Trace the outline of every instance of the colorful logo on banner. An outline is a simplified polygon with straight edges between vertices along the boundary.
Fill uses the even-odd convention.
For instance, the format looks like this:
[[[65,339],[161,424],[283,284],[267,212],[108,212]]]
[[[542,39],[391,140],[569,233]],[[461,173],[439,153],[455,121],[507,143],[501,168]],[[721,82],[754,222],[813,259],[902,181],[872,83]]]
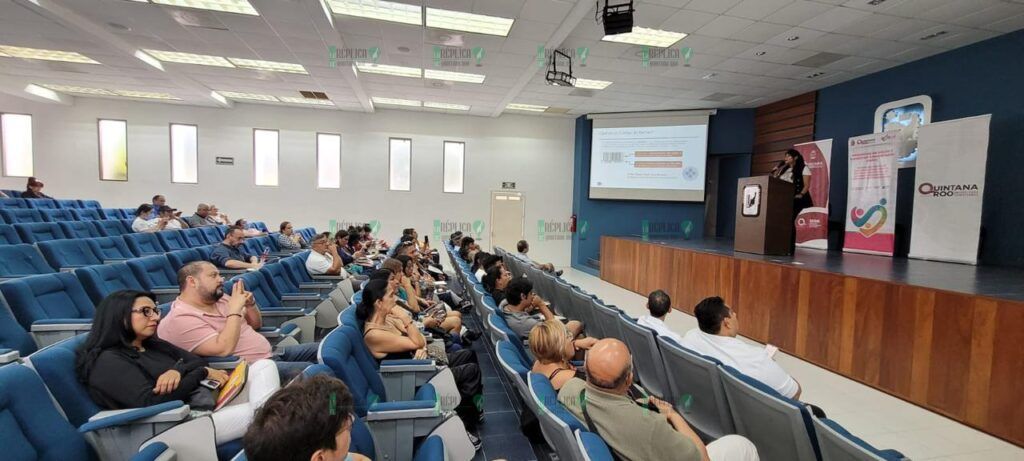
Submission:
[[[854,207],[851,212],[851,219],[854,225],[857,226],[859,233],[866,237],[870,237],[882,228],[887,219],[886,199],[882,198],[877,205],[872,206],[867,210],[858,207]],[[878,218],[873,220],[876,215]]]

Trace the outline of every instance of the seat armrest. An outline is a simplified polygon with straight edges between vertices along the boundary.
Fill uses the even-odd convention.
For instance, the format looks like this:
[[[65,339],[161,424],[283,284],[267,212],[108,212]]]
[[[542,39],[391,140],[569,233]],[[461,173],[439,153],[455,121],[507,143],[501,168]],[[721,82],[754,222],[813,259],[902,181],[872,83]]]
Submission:
[[[92,319],[77,319],[71,318],[61,319],[58,318],[54,319],[45,319],[34,321],[31,327],[31,332],[66,331],[86,331],[91,329]]]
[[[148,291],[150,291],[155,294],[159,295],[168,294],[180,294],[180,288],[176,287],[155,287]]]
[[[190,407],[180,400],[176,400],[142,408],[108,411],[102,411],[90,418],[88,422],[79,427],[79,433],[86,433],[111,427],[132,424],[144,424],[182,421],[189,416]]]
[[[103,260],[104,264],[112,264],[117,263],[124,262],[128,260],[128,258],[113,258],[111,259],[105,259]]]
[[[439,415],[439,411],[437,407],[437,402],[431,401],[404,401],[400,402],[394,402],[378,403],[371,405],[368,409],[366,417],[366,421],[378,421],[402,419],[423,418],[432,418]]]
[[[246,269],[234,269],[218,268],[219,273],[226,279],[228,279],[232,276],[237,275],[241,275],[246,273],[249,271]]]
[[[303,282],[298,284],[300,289],[323,290],[333,289],[335,286],[335,284],[326,282]]]
[[[283,301],[320,301],[324,299],[321,296],[315,293],[290,293],[286,294],[282,294],[281,299]]]
[[[338,281],[343,280],[348,278],[348,276],[336,275],[312,275],[313,280],[331,280]]]
[[[9,349],[3,348],[5,349],[0,349],[0,365],[16,362],[20,360],[20,352],[16,350]]]
[[[288,307],[273,306],[269,307],[260,307],[261,314],[265,317],[279,317],[284,316],[291,317],[302,316],[307,314],[306,310],[300,307]]]
[[[273,339],[280,338],[282,335],[280,328],[274,327],[261,327],[256,331],[265,338],[269,339]]]
[[[385,360],[381,361],[379,371],[381,373],[429,372],[437,372],[437,366],[433,359],[401,359],[399,360]]]
[[[74,272],[77,268],[87,267],[83,265],[65,265],[67,266],[62,266],[59,271],[62,272]]]
[[[210,368],[225,370],[231,370],[238,366],[241,362],[243,360],[239,357],[231,355],[222,357],[212,356],[206,356],[202,358],[207,361]]]
[[[147,445],[131,458],[131,461],[175,461],[177,458],[177,453],[163,442],[156,442]]]

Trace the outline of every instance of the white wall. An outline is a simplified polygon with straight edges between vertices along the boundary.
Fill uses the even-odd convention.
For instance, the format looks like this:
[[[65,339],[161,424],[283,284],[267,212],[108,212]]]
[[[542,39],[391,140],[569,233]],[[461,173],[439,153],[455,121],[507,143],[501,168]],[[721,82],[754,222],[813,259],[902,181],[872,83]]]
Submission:
[[[77,97],[73,106],[40,104],[0,94],[0,111],[33,114],[35,176],[46,184],[45,192],[54,197],[95,198],[106,207],[133,207],[146,202],[157,192],[166,196],[169,204],[191,214],[197,202],[215,203],[233,219],[261,220],[274,227],[284,219],[326,230],[329,220],[364,222],[374,219],[381,220],[381,236],[395,240],[403,227],[416,227],[423,236],[432,234],[434,221],[490,222],[490,191],[500,189],[502,181],[514,181],[525,198],[525,238],[530,241],[534,258],[568,266],[570,249],[569,240],[536,241],[538,220],[566,221],[571,213],[574,124],[571,118],[505,115],[497,119],[396,110],[380,110],[375,114],[243,104],[230,109],[221,109]],[[128,123],[128,182],[98,181],[97,118],[127,119]],[[199,126],[199,185],[170,183],[169,126],[169,122],[195,124]],[[280,187],[254,187],[252,164],[252,128],[280,129]],[[342,134],[342,186],[340,190],[318,190],[316,186],[315,132]],[[387,180],[389,136],[412,138],[412,192],[389,192]],[[445,139],[466,142],[465,194],[442,194],[442,143]],[[0,188],[24,189],[25,178],[0,178]],[[235,166],[215,166],[216,156],[234,156]]]

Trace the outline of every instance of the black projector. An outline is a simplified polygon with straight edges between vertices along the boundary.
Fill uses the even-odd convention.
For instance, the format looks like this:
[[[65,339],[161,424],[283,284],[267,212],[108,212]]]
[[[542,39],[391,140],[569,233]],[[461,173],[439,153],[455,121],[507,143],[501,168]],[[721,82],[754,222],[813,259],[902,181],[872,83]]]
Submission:
[[[606,1],[602,16],[602,21],[606,35],[614,35],[632,32],[634,19],[633,18],[633,11],[632,2],[616,5],[608,5]]]
[[[548,84],[559,86],[564,86],[571,87],[575,86],[576,78],[570,74],[562,71],[552,70],[548,70],[546,76],[546,80]]]

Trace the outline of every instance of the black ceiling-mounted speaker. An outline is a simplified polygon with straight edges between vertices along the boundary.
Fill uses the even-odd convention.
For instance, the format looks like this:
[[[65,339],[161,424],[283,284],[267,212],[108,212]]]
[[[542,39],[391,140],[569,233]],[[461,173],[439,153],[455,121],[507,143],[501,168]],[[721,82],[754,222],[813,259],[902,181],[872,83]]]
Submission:
[[[603,24],[606,35],[614,35],[632,32],[634,20],[633,15],[634,9],[632,0],[627,2],[610,5],[609,0],[605,0],[605,4],[603,8],[598,8],[601,15],[598,20]]]
[[[564,86],[571,87],[575,86],[576,79],[572,74],[572,62],[571,57],[559,50],[555,50],[552,54],[551,65],[550,69],[546,72],[546,80],[548,84],[559,86]],[[557,58],[559,55],[565,58],[568,62],[568,72],[558,70],[557,63]]]

